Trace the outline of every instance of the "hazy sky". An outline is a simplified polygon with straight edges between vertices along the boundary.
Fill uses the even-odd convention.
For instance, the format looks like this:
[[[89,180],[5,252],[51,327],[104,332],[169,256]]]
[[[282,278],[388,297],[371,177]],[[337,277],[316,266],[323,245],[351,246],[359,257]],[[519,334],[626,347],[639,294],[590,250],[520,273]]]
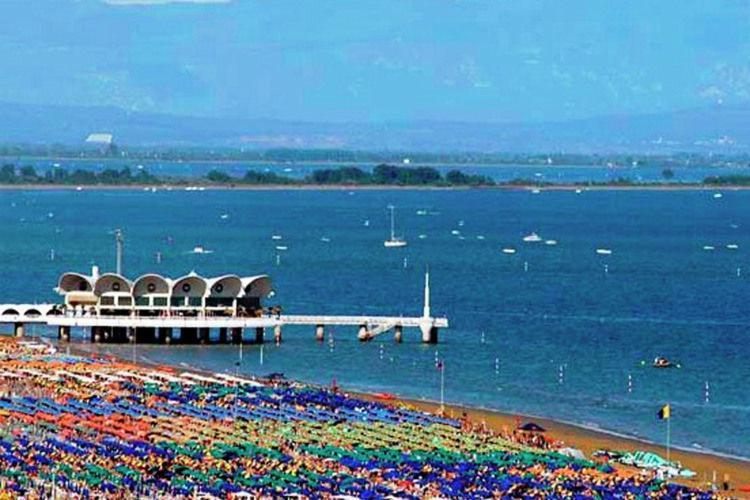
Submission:
[[[285,119],[374,121],[420,119],[485,121],[553,120],[604,114],[638,113],[726,103],[739,105],[750,100],[750,1],[631,0],[627,1],[519,0],[339,0],[0,0],[0,100],[13,102],[107,105],[133,110],[227,117],[261,117]]]

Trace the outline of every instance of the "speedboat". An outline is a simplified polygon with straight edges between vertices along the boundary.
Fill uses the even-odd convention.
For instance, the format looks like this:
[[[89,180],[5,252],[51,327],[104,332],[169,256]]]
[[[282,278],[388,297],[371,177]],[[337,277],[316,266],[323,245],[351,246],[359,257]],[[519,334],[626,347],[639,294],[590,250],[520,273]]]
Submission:
[[[524,237],[523,240],[525,242],[540,242],[544,240],[537,234],[538,233],[533,232],[532,233]]]
[[[651,365],[655,368],[674,368],[680,366],[676,364],[663,357],[656,357]]]
[[[416,211],[416,214],[422,216],[428,215],[428,214],[427,210],[421,209]]]
[[[604,248],[598,248],[597,250],[596,248],[596,253],[600,255],[610,255],[614,252],[610,249]]]
[[[545,245],[552,246],[558,245],[557,244],[557,240],[551,239],[549,240],[545,240]]]
[[[716,193],[712,195],[714,199],[719,199],[723,197],[723,194],[721,193]]]
[[[728,244],[727,243],[726,248],[731,250],[735,250],[739,248],[739,245],[735,244]]]
[[[207,249],[201,245],[196,245],[192,251],[193,254],[209,254],[213,253],[213,251]]]
[[[282,238],[282,236],[280,235],[272,235],[272,240],[281,240]]]
[[[516,252],[517,251],[513,248],[508,247],[502,249],[502,252],[506,254],[515,254]]]
[[[710,245],[705,245],[701,248],[706,251],[711,251],[715,250],[715,247]]]

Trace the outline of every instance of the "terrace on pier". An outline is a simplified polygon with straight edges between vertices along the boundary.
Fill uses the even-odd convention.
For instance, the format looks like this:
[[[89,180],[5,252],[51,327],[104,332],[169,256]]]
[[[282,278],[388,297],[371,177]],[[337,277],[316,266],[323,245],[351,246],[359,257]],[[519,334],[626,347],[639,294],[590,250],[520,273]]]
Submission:
[[[228,343],[244,342],[246,329],[255,330],[254,342],[263,343],[265,329],[272,329],[275,342],[281,343],[283,325],[313,325],[316,340],[324,341],[326,326],[355,326],[359,341],[368,341],[392,330],[396,342],[402,342],[404,328],[415,328],[420,331],[422,343],[435,343],[438,339],[438,328],[447,328],[447,318],[432,317],[430,305],[429,273],[425,275],[423,315],[419,316],[293,315],[283,314],[280,306],[265,307],[264,300],[274,295],[271,279],[266,275],[242,276],[231,274],[208,278],[192,272],[184,276],[173,278],[151,273],[131,280],[117,272],[100,274],[95,266],[90,274],[68,272],[61,276],[55,289],[62,297],[61,304],[0,304],[0,323],[13,323],[15,336],[24,337],[26,324],[44,324],[57,328],[60,341],[71,340],[71,329],[83,329],[89,333],[91,342]]]

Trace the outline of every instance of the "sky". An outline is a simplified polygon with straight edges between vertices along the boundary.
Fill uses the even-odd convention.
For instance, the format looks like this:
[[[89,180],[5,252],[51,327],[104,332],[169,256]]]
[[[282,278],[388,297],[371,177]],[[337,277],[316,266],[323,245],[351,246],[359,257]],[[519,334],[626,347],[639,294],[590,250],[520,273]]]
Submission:
[[[114,106],[133,111],[231,118],[268,118],[285,120],[383,122],[421,120],[488,122],[555,121],[602,115],[639,114],[705,106],[745,105],[750,99],[750,5],[749,1],[633,0],[619,2],[563,0],[93,0],[1,0],[0,5],[0,101],[39,104]]]

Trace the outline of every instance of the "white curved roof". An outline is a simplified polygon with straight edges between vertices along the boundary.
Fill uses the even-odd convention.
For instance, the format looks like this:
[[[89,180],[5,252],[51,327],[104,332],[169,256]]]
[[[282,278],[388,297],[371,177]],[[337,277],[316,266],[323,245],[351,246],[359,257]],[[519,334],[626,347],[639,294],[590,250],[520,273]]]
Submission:
[[[130,293],[132,289],[132,283],[125,277],[115,273],[106,273],[99,276],[96,280],[94,288],[94,293],[98,295],[109,292]],[[119,284],[119,289],[115,290],[116,286],[115,283]]]
[[[74,291],[93,291],[95,283],[93,277],[79,273],[74,272],[70,272],[62,275],[59,280],[57,289],[62,293],[66,293]],[[86,287],[81,290],[81,283]]]
[[[211,278],[204,278],[193,271],[187,275],[174,279],[155,273],[148,273],[140,276],[132,281],[121,275],[114,273],[105,273],[95,279],[91,276],[73,272],[63,274],[60,278],[57,289],[62,295],[77,292],[87,292],[97,295],[110,292],[131,294],[135,296],[141,296],[153,293],[158,294],[182,296],[247,297],[266,297],[272,290],[272,284],[269,275],[260,275],[244,277],[234,274],[227,274]],[[189,284],[191,289],[187,292],[181,287],[185,284]],[[146,288],[151,284],[155,284],[155,290],[150,291]],[[114,283],[120,283],[120,290],[114,290]]]

